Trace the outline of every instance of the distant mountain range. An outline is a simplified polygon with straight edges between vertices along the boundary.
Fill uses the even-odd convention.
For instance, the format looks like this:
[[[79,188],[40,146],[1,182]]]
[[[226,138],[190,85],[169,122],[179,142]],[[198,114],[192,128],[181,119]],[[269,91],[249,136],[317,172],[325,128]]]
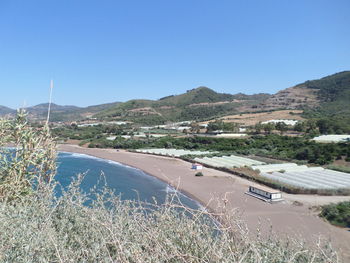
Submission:
[[[4,106],[0,106],[0,116],[4,116],[14,114],[16,111],[10,108]]]
[[[218,93],[213,90],[206,87],[201,87],[190,90],[183,94],[166,96],[157,100],[144,100],[140,99],[123,102],[117,102],[86,107],[85,108],[73,106],[63,106],[52,104],[51,109],[51,121],[66,121],[79,120],[89,118],[93,118],[109,120],[127,120],[143,124],[158,124],[170,121],[197,120],[210,119],[226,115],[247,112],[270,111],[282,109],[303,109],[306,115],[311,117],[324,116],[350,116],[350,71],[345,71],[316,80],[307,81],[290,88],[282,90],[272,95],[264,93],[251,95]],[[47,114],[48,104],[46,103],[26,108],[30,118],[38,120],[45,118]],[[16,111],[0,105],[0,116],[13,116]]]
[[[68,121],[79,120],[89,118],[99,112],[111,107],[114,107],[121,102],[113,102],[115,103],[110,103],[91,106],[85,107],[80,107],[69,105],[63,106],[52,103],[51,108],[50,121]],[[47,103],[43,103],[30,107],[22,108],[28,113],[28,117],[32,120],[42,120],[46,118],[48,110],[49,104]],[[9,107],[0,106],[0,116],[12,117],[16,114],[16,110],[8,108]]]

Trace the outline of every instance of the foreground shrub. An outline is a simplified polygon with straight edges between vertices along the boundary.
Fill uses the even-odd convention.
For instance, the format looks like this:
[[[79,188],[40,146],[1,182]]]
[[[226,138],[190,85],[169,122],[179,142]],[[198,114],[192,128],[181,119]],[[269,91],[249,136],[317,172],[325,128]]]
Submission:
[[[212,214],[179,206],[170,201],[162,205],[143,204],[138,202],[124,201],[106,190],[102,193],[95,193],[93,198],[81,193],[79,183],[75,182],[70,187],[61,197],[54,197],[52,188],[44,187],[25,198],[19,199],[17,203],[0,203],[0,262],[7,262],[188,262],[325,262],[336,262],[336,254],[328,248],[319,246],[317,250],[309,250],[301,240],[290,240],[280,241],[273,236],[249,238],[246,229],[238,220],[233,220],[229,226],[220,224]]]
[[[14,200],[23,196],[31,193],[33,189],[33,185],[39,186],[42,181],[50,183],[56,172],[56,154],[55,143],[51,138],[48,126],[38,129],[31,128],[27,122],[25,113],[19,112],[15,120],[0,120],[0,201],[9,200]],[[7,148],[10,144],[14,148]]]

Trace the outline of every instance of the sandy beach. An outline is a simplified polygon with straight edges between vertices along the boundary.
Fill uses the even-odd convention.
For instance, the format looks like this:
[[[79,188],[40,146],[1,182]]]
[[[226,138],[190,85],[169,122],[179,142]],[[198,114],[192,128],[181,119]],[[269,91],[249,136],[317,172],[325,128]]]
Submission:
[[[335,196],[294,195],[282,194],[285,201],[274,204],[267,203],[245,194],[249,185],[258,185],[240,177],[213,169],[203,168],[204,177],[197,177],[193,175],[197,172],[191,169],[191,164],[180,159],[136,153],[112,149],[97,149],[85,148],[74,145],[63,144],[58,147],[60,151],[80,153],[111,160],[134,167],[138,168],[151,175],[173,186],[190,197],[198,201],[212,211],[221,212],[223,204],[226,203],[226,209],[232,213],[237,213],[246,223],[249,229],[252,233],[256,232],[257,227],[263,231],[267,231],[271,228],[280,236],[288,235],[294,237],[300,237],[305,240],[309,241],[316,241],[320,236],[325,239],[330,241],[337,251],[339,251],[345,262],[350,262],[350,232],[345,229],[334,227],[317,216],[317,213],[310,207],[333,202],[337,202],[346,200],[350,200],[350,196]],[[294,201],[302,202],[302,205],[295,205]]]

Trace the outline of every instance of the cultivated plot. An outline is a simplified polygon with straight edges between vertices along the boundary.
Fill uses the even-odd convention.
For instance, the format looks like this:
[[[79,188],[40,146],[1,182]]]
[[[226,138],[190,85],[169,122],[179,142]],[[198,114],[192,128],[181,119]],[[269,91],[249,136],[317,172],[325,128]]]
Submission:
[[[260,165],[265,163],[248,158],[241,157],[233,155],[229,155],[231,156],[213,157],[209,158],[209,157],[200,158],[196,158],[194,159],[195,161],[215,167],[220,167],[231,168],[238,167],[236,168],[247,166],[247,167],[251,167],[253,165]]]
[[[260,173],[273,172],[282,172],[280,171],[287,172],[305,171],[318,170],[324,170],[324,168],[320,167],[309,167],[305,165],[298,165],[295,163],[283,163],[279,164],[274,164],[256,165],[252,166],[253,169],[260,172]]]
[[[203,151],[194,151],[179,149],[169,149],[161,148],[157,149],[153,148],[151,149],[141,149],[135,150],[138,152],[154,154],[162,155],[167,156],[171,156],[178,157],[186,155],[203,155],[216,153],[217,152]]]
[[[349,142],[350,140],[350,135],[323,135],[313,138],[314,141],[321,143],[332,143]]]
[[[321,170],[317,170],[310,168],[309,169],[301,171],[274,172],[262,172],[260,175],[266,178],[283,183],[288,185],[295,186],[299,188],[310,189],[337,189],[350,188],[350,174],[326,169]]]

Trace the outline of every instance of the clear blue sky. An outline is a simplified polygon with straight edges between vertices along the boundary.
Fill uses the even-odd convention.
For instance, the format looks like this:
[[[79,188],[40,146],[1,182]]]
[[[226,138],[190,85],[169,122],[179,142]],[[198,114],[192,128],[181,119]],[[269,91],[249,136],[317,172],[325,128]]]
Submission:
[[[272,93],[309,79],[313,79],[350,69],[350,0],[217,0],[129,0],[125,1],[111,0],[33,0],[29,1],[9,0],[0,0],[0,104],[14,108],[22,106],[24,100],[28,106],[48,101],[50,78],[55,80],[54,103],[83,106],[139,98],[156,99],[167,95],[183,93],[187,90],[203,85],[220,92],[236,93],[241,92],[249,94],[263,92]]]

